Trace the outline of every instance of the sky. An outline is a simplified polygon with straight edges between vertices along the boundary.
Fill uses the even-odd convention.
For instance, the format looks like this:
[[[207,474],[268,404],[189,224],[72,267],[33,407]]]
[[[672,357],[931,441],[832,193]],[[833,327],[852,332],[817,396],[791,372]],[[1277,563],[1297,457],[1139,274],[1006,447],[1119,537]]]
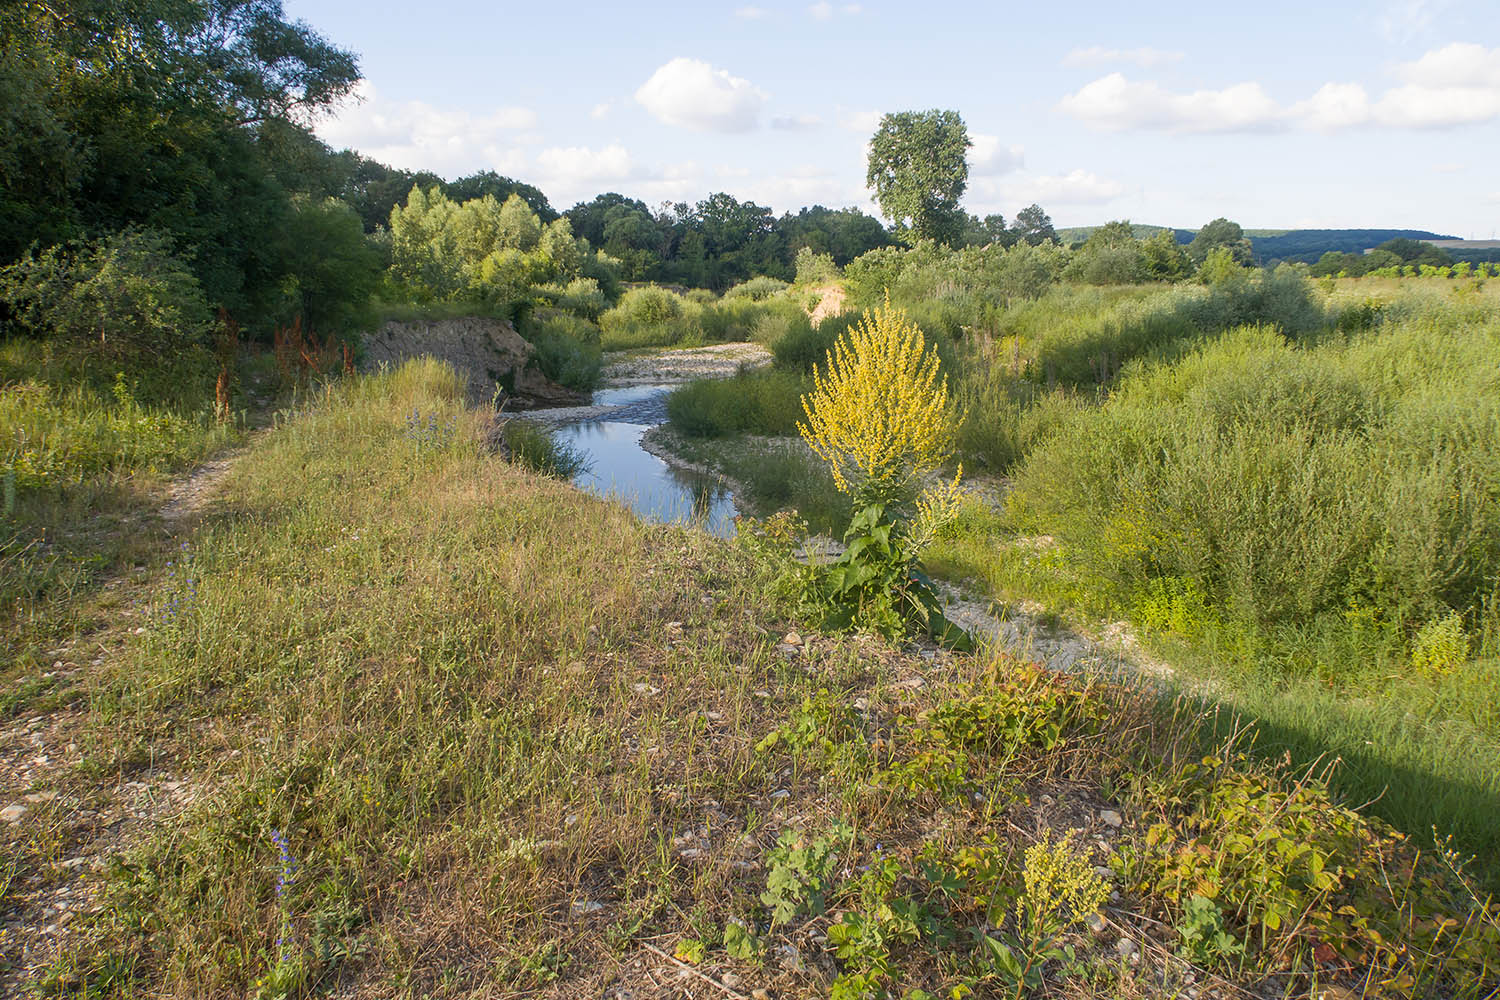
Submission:
[[[537,185],[559,210],[611,190],[657,205],[724,191],[783,212],[814,204],[875,210],[865,183],[867,143],[884,112],[938,108],[959,111],[972,139],[966,209],[982,216],[1040,203],[1059,227],[1123,220],[1193,229],[1221,215],[1250,228],[1412,228],[1487,240],[1500,230],[1500,0],[1392,0],[1240,3],[950,2],[731,0],[727,3],[498,3],[491,0],[284,0],[285,11],[358,55],[365,78],[358,97],[315,126],[323,140],[395,166],[456,177],[487,169]]]

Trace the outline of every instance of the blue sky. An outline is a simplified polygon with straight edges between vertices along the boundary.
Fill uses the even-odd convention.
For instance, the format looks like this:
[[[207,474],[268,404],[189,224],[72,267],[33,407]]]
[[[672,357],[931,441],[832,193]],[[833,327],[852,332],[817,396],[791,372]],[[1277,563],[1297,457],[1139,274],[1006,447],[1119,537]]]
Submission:
[[[362,56],[363,98],[317,126],[324,139],[404,168],[424,167],[450,177],[488,168],[538,185],[558,209],[611,189],[655,204],[725,191],[784,211],[815,203],[872,208],[864,183],[866,143],[882,112],[936,107],[960,111],[975,142],[966,207],[982,215],[1041,203],[1059,225],[1087,225],[1119,218],[1191,228],[1222,214],[1253,228],[1401,226],[1490,239],[1500,228],[1500,0],[1375,0],[1365,3],[1113,3],[779,2],[580,4],[285,0],[286,10]]]

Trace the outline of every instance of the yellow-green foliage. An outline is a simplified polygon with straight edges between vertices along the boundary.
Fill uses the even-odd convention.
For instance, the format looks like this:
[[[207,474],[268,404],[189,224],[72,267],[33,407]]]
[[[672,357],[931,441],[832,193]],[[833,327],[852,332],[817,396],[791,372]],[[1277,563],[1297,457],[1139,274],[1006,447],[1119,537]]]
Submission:
[[[210,410],[188,413],[162,406],[145,406],[136,400],[122,378],[112,396],[98,393],[83,385],[58,387],[34,380],[7,387],[0,395],[0,473],[13,475],[17,488],[28,489],[67,486],[95,473],[172,468],[196,459],[228,438],[228,430],[215,422]]]
[[[1412,663],[1419,670],[1437,673],[1448,671],[1462,663],[1468,656],[1470,648],[1469,639],[1465,631],[1463,619],[1456,611],[1433,619],[1423,626],[1417,634],[1412,645]]]
[[[829,464],[839,489],[848,493],[865,484],[904,484],[915,471],[939,466],[951,454],[952,426],[946,377],[942,376],[936,351],[930,351],[921,331],[907,319],[905,311],[886,305],[873,310],[838,339],[823,368],[814,372],[814,390],[802,398],[807,422],[797,426],[813,452]]]
[[[1097,912],[1108,898],[1109,888],[1098,875],[1087,857],[1074,844],[1074,832],[1070,831],[1059,840],[1052,842],[1040,841],[1026,850],[1023,874],[1023,890],[1016,904],[1017,921],[1023,925],[1050,918],[1065,928],[1079,925],[1089,915]]]

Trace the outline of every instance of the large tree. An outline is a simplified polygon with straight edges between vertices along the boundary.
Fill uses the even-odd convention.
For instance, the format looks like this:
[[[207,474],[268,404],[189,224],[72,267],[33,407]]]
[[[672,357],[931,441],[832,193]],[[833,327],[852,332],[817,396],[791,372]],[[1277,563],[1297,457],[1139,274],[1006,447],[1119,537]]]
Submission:
[[[1222,248],[1227,250],[1235,263],[1245,266],[1254,265],[1255,257],[1251,244],[1239,224],[1221,217],[1204,225],[1189,245],[1188,252],[1195,265],[1201,265],[1213,250]]]
[[[870,144],[867,179],[884,216],[889,220],[898,237],[909,243],[929,238],[945,244],[961,240],[967,220],[959,205],[968,177],[967,151],[971,145],[965,124],[957,111],[934,110],[885,114]]]
[[[1022,242],[1035,246],[1047,241],[1057,242],[1057,235],[1051,219],[1038,204],[1032,204],[1018,213],[1011,231],[1015,242]]]
[[[330,44],[305,24],[286,20],[279,0],[51,0],[0,5],[0,164],[0,260],[15,259],[28,245],[146,225],[171,235],[178,251],[188,254],[210,300],[238,309],[262,309],[285,274],[265,236],[284,222],[293,208],[268,147],[289,148],[286,129],[298,129],[350,92],[359,77],[355,56]],[[307,190],[324,184],[310,179]]]

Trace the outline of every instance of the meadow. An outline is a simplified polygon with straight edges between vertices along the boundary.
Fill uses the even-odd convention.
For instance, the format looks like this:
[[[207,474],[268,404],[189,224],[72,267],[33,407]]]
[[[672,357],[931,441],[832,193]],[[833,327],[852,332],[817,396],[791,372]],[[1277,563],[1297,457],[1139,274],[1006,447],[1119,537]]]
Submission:
[[[916,652],[868,636],[806,635],[775,584],[785,568],[759,543],[774,521],[732,546],[681,526],[652,524],[489,452],[486,415],[466,409],[457,373],[431,361],[338,381],[306,394],[245,446],[208,504],[174,535],[156,534],[128,594],[57,654],[63,663],[104,648],[92,671],[67,671],[57,690],[14,703],[14,716],[42,713],[78,750],[33,785],[47,792],[8,833],[6,894],[16,899],[65,883],[101,832],[73,803],[107,812],[132,781],[155,792],[53,958],[33,981],[43,995],[580,995],[682,974],[690,987],[852,997],[883,993],[1108,996],[1176,996],[1196,982],[1314,996],[1335,983],[1411,996],[1486,997],[1495,981],[1500,919],[1459,860],[1340,805],[1319,770],[1258,762],[1247,734],[1216,735],[1213,715],[1182,701],[1166,711],[1134,689],[1055,675],[1004,656]]]
[[[973,318],[938,340],[961,412],[955,456],[1005,496],[999,508],[974,500],[929,553],[928,568],[1006,605],[1034,601],[1085,633],[1123,620],[1181,679],[1176,689],[1202,693],[1261,728],[1260,753],[1302,761],[1339,760],[1330,781],[1338,791],[1415,835],[1447,837],[1488,864],[1500,851],[1500,721],[1494,713],[1500,673],[1496,603],[1500,385],[1493,364],[1500,328],[1494,282],[1365,278],[1314,283],[1290,270],[1243,273],[1217,284],[1094,287],[1066,282],[1000,310],[984,308],[982,290],[955,280],[939,289],[915,252],[894,285],[910,287],[913,317]],[[757,488],[755,454],[776,453],[773,441],[734,434],[785,435],[795,364],[761,379],[789,381],[780,402],[761,405],[762,389],[736,397],[731,382],[681,390],[672,417],[694,453],[715,455],[720,469],[749,479],[751,499],[775,504],[791,458],[765,463],[765,486]],[[802,502],[815,513],[838,506],[810,474],[802,479]],[[841,524],[817,514],[811,519],[836,536]]]

